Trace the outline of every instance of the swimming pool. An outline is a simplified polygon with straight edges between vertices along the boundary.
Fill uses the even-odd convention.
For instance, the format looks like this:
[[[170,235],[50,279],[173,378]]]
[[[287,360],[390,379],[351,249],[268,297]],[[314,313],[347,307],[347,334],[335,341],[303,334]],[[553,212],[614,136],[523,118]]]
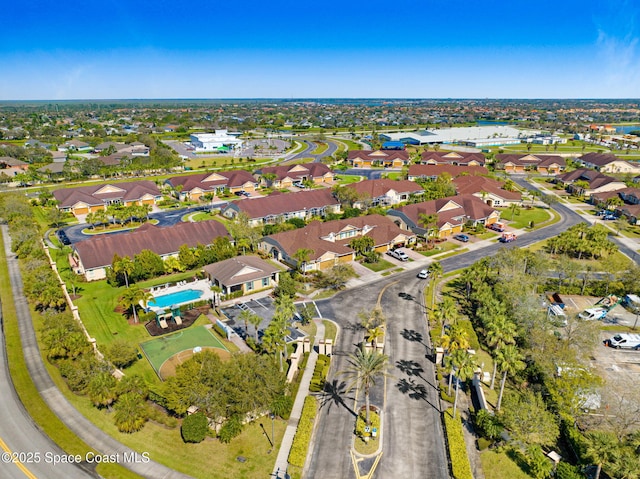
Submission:
[[[202,297],[204,291],[192,289],[187,289],[155,297],[154,299],[148,302],[148,307],[167,308],[176,304],[176,306],[194,301]]]

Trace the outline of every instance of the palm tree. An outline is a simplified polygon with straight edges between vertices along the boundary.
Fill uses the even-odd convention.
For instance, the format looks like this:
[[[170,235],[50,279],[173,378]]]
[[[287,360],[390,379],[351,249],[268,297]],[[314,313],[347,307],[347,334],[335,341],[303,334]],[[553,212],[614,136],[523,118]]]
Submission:
[[[250,324],[254,326],[255,334],[254,332],[255,337],[255,341],[257,344],[259,339],[258,336],[258,327],[262,321],[262,317],[256,314],[252,314],[248,319]]]
[[[595,462],[597,466],[595,477],[595,479],[599,479],[601,471],[603,465],[611,462],[614,460],[617,449],[617,442],[614,436],[610,433],[599,431],[592,431],[587,434],[588,443],[587,444],[587,454],[591,460]]]
[[[438,309],[441,313],[442,322],[441,325],[441,336],[444,335],[444,330],[445,324],[455,324],[457,321],[457,307],[455,302],[452,297],[446,296],[442,301],[438,307]]]
[[[377,350],[377,339],[384,337],[384,329],[380,326],[376,326],[368,329],[366,337],[366,341],[371,344],[371,347],[375,350]]]
[[[366,350],[363,345],[354,352],[348,356],[347,360],[349,367],[337,374],[346,376],[352,380],[347,387],[348,391],[354,387],[362,388],[364,390],[366,411],[365,416],[366,425],[370,424],[369,414],[370,410],[369,397],[371,387],[375,385],[377,378],[381,376],[388,376],[387,370],[388,356],[372,350]]]
[[[431,307],[433,308],[435,304],[435,296],[437,283],[438,279],[442,276],[443,272],[442,267],[440,263],[436,261],[436,262],[432,263],[428,268],[432,282],[432,292]]]
[[[117,396],[116,391],[116,387],[117,381],[111,373],[107,371],[94,373],[87,386],[87,392],[93,404],[97,407],[108,407],[114,402]]]
[[[451,365],[452,371],[455,369],[457,378],[453,411],[453,416],[455,419],[460,381],[465,382],[472,377],[477,367],[475,356],[471,355],[466,350],[458,349],[451,354],[451,355],[447,357],[447,362]]]
[[[252,311],[248,309],[244,309],[241,314],[239,318],[244,322],[245,326],[245,335],[248,335],[248,324],[258,324],[261,322],[262,318]],[[258,319],[252,318],[252,316],[257,316]]]
[[[292,256],[296,261],[298,270],[304,275],[306,275],[305,266],[308,261],[310,257],[314,252],[314,250],[306,248],[299,248]]]
[[[148,408],[143,396],[134,392],[129,392],[120,396],[115,405],[115,423],[119,431],[127,433],[131,433],[140,430],[146,421],[148,416]]]
[[[501,411],[500,410],[504,389],[508,373],[513,375],[524,369],[525,364],[522,360],[522,356],[518,349],[515,345],[505,345],[496,355],[496,361],[498,362],[498,366],[503,375],[496,411]]]
[[[433,238],[434,234],[436,230],[438,219],[438,214],[428,214],[420,213],[419,216],[418,223],[424,227],[425,231],[425,235],[428,245],[431,241],[430,238]]]
[[[120,304],[127,310],[131,309],[134,317],[134,322],[138,323],[137,311],[136,310],[138,305],[142,302],[145,308],[147,303],[153,297],[149,292],[142,289],[137,286],[134,286],[125,290],[120,300]]]
[[[469,347],[469,341],[467,332],[458,325],[454,325],[449,328],[449,332],[441,337],[441,346],[447,351],[448,355],[446,360],[450,368],[448,388],[448,394],[451,394],[452,380],[455,366],[452,362],[451,356],[457,351],[461,350],[466,351]]]
[[[495,378],[497,371],[497,362],[496,357],[501,348],[508,344],[514,344],[515,342],[516,327],[514,322],[510,321],[504,314],[497,314],[491,317],[490,321],[486,325],[485,341],[491,348],[494,356],[494,360],[492,378],[490,387],[493,391],[495,384]]]
[[[612,467],[615,477],[621,479],[638,479],[640,476],[640,459],[636,452],[625,450],[618,454]]]
[[[126,287],[129,288],[129,281],[128,279],[130,274],[134,272],[135,266],[134,262],[128,257],[124,256],[117,261],[113,263],[112,267],[115,273],[123,273],[125,278]]]

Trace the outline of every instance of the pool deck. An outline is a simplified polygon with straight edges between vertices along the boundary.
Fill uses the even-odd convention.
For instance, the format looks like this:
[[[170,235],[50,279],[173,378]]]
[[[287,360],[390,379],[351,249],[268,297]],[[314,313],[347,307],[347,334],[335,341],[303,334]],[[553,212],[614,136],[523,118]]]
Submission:
[[[213,293],[210,288],[210,284],[208,280],[204,279],[190,282],[186,281],[180,281],[177,285],[171,286],[166,285],[150,288],[149,291],[155,298],[157,297],[192,289],[202,291],[202,296],[197,299],[197,301],[204,300],[212,301],[213,297]],[[165,308],[149,305],[149,308],[154,311],[164,310]],[[188,304],[195,301],[188,301],[181,303],[177,303],[176,306],[179,306],[183,304]]]

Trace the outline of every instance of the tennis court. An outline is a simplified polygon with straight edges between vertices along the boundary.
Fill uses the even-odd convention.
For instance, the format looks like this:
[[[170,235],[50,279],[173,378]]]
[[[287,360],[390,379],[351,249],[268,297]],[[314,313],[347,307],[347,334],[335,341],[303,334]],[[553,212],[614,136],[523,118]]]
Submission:
[[[229,357],[230,354],[223,344],[214,335],[209,328],[202,326],[197,326],[142,343],[140,345],[146,357],[160,378],[164,379],[175,372],[175,367],[193,356],[194,353],[205,349],[210,349],[214,351],[224,359]]]

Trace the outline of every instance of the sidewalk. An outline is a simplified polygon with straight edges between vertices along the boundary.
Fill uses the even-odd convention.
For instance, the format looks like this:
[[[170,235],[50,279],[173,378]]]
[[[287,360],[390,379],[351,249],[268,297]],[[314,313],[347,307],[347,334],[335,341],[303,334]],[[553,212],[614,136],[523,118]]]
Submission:
[[[315,336],[315,341],[308,359],[291,413],[289,421],[283,437],[271,477],[279,479],[284,479],[288,466],[288,458],[302,410],[305,398],[309,395],[309,388],[318,355],[315,347],[318,343],[319,339],[323,339],[325,335],[325,328],[322,319],[315,319],[314,322],[317,327],[317,332]]]

